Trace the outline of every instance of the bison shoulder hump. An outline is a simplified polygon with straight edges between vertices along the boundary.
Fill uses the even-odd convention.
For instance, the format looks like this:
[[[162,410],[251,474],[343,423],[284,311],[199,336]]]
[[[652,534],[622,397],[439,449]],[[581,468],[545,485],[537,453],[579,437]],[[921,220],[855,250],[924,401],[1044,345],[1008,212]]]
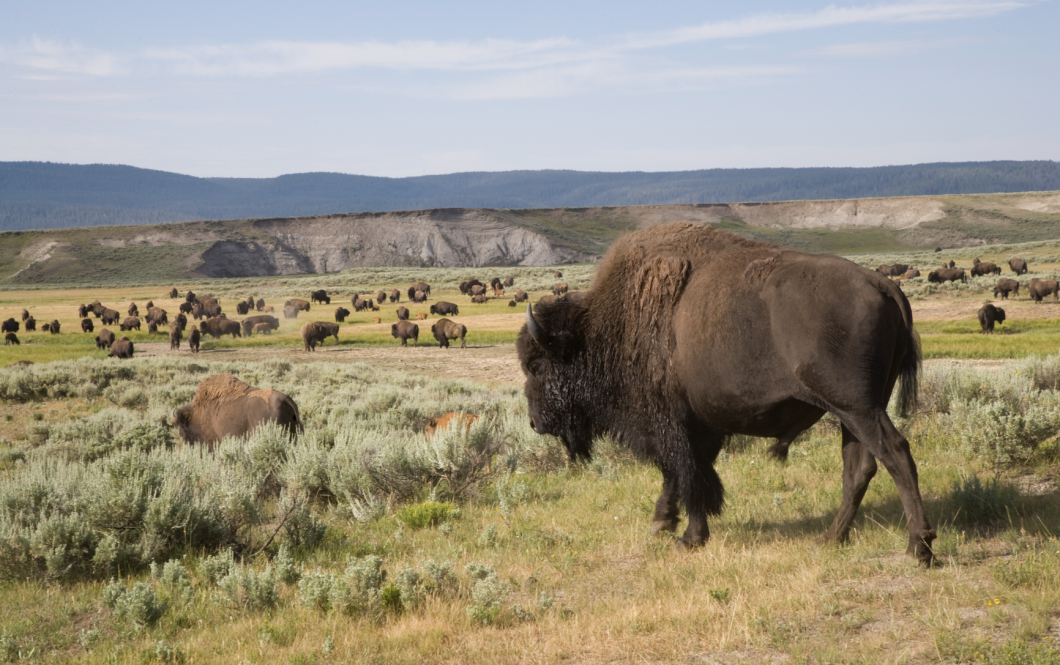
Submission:
[[[200,384],[193,399],[193,406],[211,403],[225,403],[242,397],[254,390],[249,385],[230,374],[212,375],[204,380]]]
[[[776,266],[777,261],[775,256],[774,257],[762,258],[751,261],[746,267],[744,273],[745,279],[752,282],[761,282],[771,273]]]

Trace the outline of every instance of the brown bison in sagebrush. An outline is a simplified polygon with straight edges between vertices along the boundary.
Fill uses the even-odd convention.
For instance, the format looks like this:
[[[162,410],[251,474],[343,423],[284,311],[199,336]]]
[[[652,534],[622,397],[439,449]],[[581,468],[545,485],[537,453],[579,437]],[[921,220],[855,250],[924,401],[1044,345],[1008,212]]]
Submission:
[[[193,325],[189,333],[188,340],[189,349],[194,353],[198,353],[199,352],[201,336],[200,332],[197,326]]]
[[[339,341],[338,335],[339,329],[338,323],[328,322],[308,322],[301,328],[301,334],[303,339],[305,351],[314,351],[317,344],[322,345],[327,337],[334,337],[337,344]]]
[[[132,342],[127,337],[123,336],[123,337],[113,342],[110,347],[109,357],[114,357],[122,359],[129,359],[133,358],[134,352],[134,347]]]
[[[426,439],[431,439],[436,431],[443,430],[442,431],[462,426],[465,434],[469,432],[471,427],[479,418],[478,415],[462,413],[451,412],[430,420],[425,428]]]
[[[590,458],[594,439],[608,433],[660,467],[664,481],[651,526],[653,532],[675,530],[681,503],[688,514],[688,527],[677,543],[682,549],[702,545],[709,536],[707,516],[721,513],[724,489],[713,464],[729,434],[778,438],[770,452],[783,459],[791,442],[829,411],[841,420],[844,464],[842,503],[825,537],[843,541],[848,535],[857,510],[880,459],[895,481],[906,514],[909,555],[930,564],[935,533],[925,515],[908,441],[894,426],[886,411],[893,387],[900,384],[899,403],[905,411],[916,403],[920,353],[909,303],[897,285],[884,276],[836,256],[806,254],[747,239],[712,227],[681,223],[654,226],[617,239],[598,266],[591,289],[530,310],[517,342],[532,429],[560,437],[572,458]],[[818,284],[843,284],[842,290],[817,290]]]
[[[1009,260],[1008,264],[1011,270],[1018,275],[1028,273],[1028,265],[1025,260],[1018,258],[1014,258]]]
[[[478,279],[472,279],[460,283],[459,288],[462,295],[471,295],[471,290],[476,286],[485,287]]]
[[[113,332],[104,328],[105,329],[101,329],[100,334],[95,339],[97,348],[101,349],[105,348],[109,349],[112,345],[115,339]]]
[[[564,294],[568,292],[568,284],[555,284],[552,289],[554,295],[559,296]]]
[[[510,275],[504,278],[503,285],[506,287],[512,287],[514,284],[514,277]]]
[[[1005,310],[990,304],[986,304],[977,313],[978,319],[981,325],[981,334],[993,334],[995,323],[1002,325],[1006,318]]]
[[[1055,303],[1060,299],[1060,286],[1056,280],[1048,280],[1036,278],[1032,278],[1028,284],[1028,290],[1031,298],[1036,304],[1041,302],[1043,298],[1052,293]]]
[[[251,432],[263,422],[271,421],[279,424],[293,437],[301,428],[299,411],[295,402],[284,393],[271,389],[261,389],[252,387],[230,374],[209,376],[199,385],[191,403],[175,411],[172,419],[178,427],[183,440],[189,443],[205,443],[211,451],[214,445],[226,437],[241,437]]]
[[[996,264],[989,262],[977,262],[972,268],[970,272],[973,277],[986,275],[989,274],[1000,275],[1002,271]]]
[[[932,283],[941,283],[947,281],[951,282],[956,281],[967,282],[967,277],[964,269],[944,268],[929,272],[928,281]]]
[[[993,292],[995,298],[1007,299],[1010,293],[1014,294],[1018,299],[1020,283],[1016,280],[1003,278],[999,280]]]
[[[905,273],[909,270],[910,266],[903,264],[894,264],[890,265],[884,264],[878,267],[876,271],[883,275],[891,277],[899,276]]]
[[[449,348],[449,339],[460,339],[461,343],[461,348],[466,348],[466,343],[465,338],[467,331],[466,326],[454,322],[447,318],[443,318],[432,325],[431,330],[435,338],[439,343],[441,348]]]
[[[518,303],[525,302],[528,300],[528,293],[524,290],[518,290],[513,297],[514,301]]]
[[[486,287],[480,284],[471,286],[468,290],[467,295],[473,296],[482,295],[486,293]]]
[[[397,339],[400,339],[402,346],[407,346],[407,339],[414,339],[414,346],[418,346],[419,325],[403,320],[392,325],[392,336]]]
[[[387,293],[383,290],[377,290],[375,301],[378,303],[385,303],[387,299]]]
[[[203,334],[207,334],[216,339],[224,335],[232,335],[233,339],[243,336],[242,334],[240,322],[221,317],[214,317],[203,321],[200,325],[200,329]]]

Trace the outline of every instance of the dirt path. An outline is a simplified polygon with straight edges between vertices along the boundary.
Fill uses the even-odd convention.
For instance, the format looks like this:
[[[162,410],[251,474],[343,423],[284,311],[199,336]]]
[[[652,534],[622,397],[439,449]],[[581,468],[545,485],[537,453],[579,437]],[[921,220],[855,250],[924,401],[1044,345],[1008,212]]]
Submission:
[[[274,358],[280,358],[296,363],[319,362],[360,362],[382,369],[396,369],[413,374],[423,374],[436,377],[473,380],[493,384],[522,385],[524,380],[513,343],[477,346],[469,345],[467,349],[451,348],[447,350],[434,345],[411,347],[321,347],[311,354],[300,349],[278,348],[220,349],[200,351],[198,357],[204,360],[224,360],[257,361]],[[136,356],[166,355],[172,353],[168,343],[141,343],[136,345]],[[180,355],[187,357],[192,355],[182,348]]]

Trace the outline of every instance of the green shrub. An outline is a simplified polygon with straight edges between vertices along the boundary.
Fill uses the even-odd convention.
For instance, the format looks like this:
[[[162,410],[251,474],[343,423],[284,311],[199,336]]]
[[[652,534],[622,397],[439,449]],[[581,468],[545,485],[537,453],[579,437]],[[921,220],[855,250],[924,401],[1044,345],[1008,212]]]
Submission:
[[[166,610],[166,604],[160,601],[150,585],[143,582],[138,582],[131,588],[127,589],[119,582],[114,582],[104,590],[103,599],[104,605],[113,609],[115,617],[128,622],[139,630],[152,626],[162,617]]]
[[[283,545],[279,549],[273,560],[273,564],[278,580],[287,585],[293,585],[297,583],[302,575],[287,546]]]
[[[264,572],[259,573],[252,568],[236,565],[228,574],[217,582],[219,592],[215,596],[215,601],[226,607],[246,612],[272,610],[279,600],[279,592],[276,586],[276,576],[271,566],[267,566]]]
[[[411,529],[418,529],[436,525],[458,515],[459,510],[455,504],[428,501],[421,503],[407,506],[399,510],[396,514],[399,520]]]
[[[503,608],[503,604],[511,591],[508,583],[500,580],[492,569],[476,568],[472,577],[476,579],[471,590],[471,604],[467,606],[466,611],[469,618],[474,622],[488,625],[494,623],[498,618]]]

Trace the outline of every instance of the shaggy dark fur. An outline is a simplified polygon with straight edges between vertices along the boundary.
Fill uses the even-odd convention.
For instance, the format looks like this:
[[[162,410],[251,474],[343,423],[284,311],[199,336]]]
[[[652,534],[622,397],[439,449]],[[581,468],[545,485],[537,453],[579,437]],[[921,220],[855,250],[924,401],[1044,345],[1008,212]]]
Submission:
[[[1001,324],[1005,321],[1006,317],[1004,309],[995,306],[991,304],[986,304],[977,313],[978,319],[981,325],[981,333],[986,334],[993,334],[995,323]]]
[[[1028,266],[1025,260],[1017,258],[1014,258],[1009,260],[1008,264],[1011,270],[1018,275],[1028,273]]]

